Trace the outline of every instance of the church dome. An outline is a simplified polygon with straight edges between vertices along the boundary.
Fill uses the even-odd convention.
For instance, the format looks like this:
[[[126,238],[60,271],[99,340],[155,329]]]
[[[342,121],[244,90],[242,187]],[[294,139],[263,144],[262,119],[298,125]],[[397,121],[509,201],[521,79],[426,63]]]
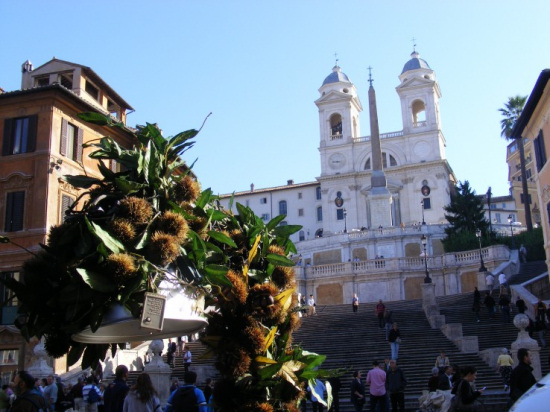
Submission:
[[[411,58],[404,66],[401,74],[402,74],[408,71],[420,69],[426,69],[431,70],[431,69],[427,62],[419,57],[419,53],[415,51],[414,50],[412,54],[411,52]]]
[[[351,83],[351,82],[346,74],[342,72],[340,67],[337,65],[332,68],[332,73],[327,76],[323,82],[323,86],[327,84],[342,82]]]

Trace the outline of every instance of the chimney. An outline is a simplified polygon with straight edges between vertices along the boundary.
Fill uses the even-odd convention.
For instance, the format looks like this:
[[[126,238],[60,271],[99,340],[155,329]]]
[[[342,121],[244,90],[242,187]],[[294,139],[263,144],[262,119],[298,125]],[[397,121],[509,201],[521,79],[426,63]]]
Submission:
[[[25,73],[30,72],[33,70],[33,66],[30,60],[28,60],[22,64],[22,73]]]
[[[289,180],[287,180],[287,185],[293,185],[294,183],[295,182],[291,179]]]
[[[255,188],[254,183],[251,183],[250,186],[250,191],[253,192],[254,190],[254,186]]]

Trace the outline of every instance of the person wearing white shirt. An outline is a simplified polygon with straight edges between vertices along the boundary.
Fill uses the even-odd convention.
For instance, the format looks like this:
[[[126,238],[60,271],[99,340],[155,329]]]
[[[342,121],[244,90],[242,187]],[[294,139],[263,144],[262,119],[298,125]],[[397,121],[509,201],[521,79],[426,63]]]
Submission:
[[[316,307],[315,301],[312,294],[310,294],[308,301],[309,311],[309,315],[313,315],[316,314]]]

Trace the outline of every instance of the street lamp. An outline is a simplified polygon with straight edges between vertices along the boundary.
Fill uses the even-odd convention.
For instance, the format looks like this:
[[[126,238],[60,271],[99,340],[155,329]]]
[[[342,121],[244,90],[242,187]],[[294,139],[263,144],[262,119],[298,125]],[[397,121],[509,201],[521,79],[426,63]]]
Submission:
[[[514,236],[513,229],[513,216],[510,214],[507,219],[510,225],[511,234],[512,242],[512,249],[516,249]]]
[[[476,232],[476,237],[478,238],[479,244],[480,259],[481,265],[479,269],[479,272],[486,272],[487,270],[484,264],[482,255],[481,240],[482,233],[480,229],[477,229]]]
[[[347,211],[344,207],[343,212],[345,224],[344,234],[345,233],[347,233]]]
[[[420,203],[421,204],[422,218],[422,225],[426,225],[424,217],[424,199],[422,199]]]
[[[428,284],[432,283],[432,279],[431,279],[428,271],[427,262],[427,250],[426,252],[427,239],[425,235],[422,235],[421,240],[422,246],[423,244],[424,253],[425,273],[424,284]]]

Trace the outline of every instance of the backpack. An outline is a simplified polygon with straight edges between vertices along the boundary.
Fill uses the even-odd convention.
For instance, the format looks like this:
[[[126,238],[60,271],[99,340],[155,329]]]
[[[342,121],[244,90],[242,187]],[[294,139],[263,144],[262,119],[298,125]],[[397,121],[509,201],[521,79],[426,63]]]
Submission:
[[[179,388],[173,397],[171,403],[173,412],[188,411],[193,411],[198,412],[199,410],[197,399],[194,386],[188,386],[190,387]]]
[[[23,393],[25,394],[19,396],[19,399],[25,400],[31,403],[37,412],[47,412],[48,408],[45,401],[43,397],[38,395],[34,400],[31,396],[30,397],[28,392]]]
[[[100,399],[100,395],[97,393],[95,385],[93,385],[90,389],[88,393],[87,399],[87,403],[90,404],[97,403]]]

